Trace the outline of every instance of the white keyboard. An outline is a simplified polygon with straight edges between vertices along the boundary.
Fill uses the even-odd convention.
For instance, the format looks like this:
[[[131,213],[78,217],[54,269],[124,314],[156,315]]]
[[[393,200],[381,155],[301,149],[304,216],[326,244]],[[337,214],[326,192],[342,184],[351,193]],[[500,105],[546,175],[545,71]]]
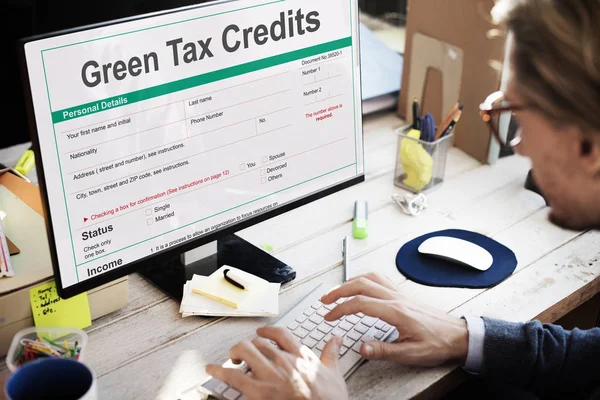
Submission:
[[[325,305],[318,300],[328,291],[321,284],[301,301],[274,325],[285,327],[303,344],[308,347],[320,357],[326,342],[334,335],[343,337],[343,345],[340,349],[340,368],[346,379],[357,369],[364,360],[360,355],[360,348],[363,342],[376,340],[390,341],[396,338],[396,330],[388,324],[375,318],[366,316],[362,313],[346,316],[336,321],[325,321],[323,317],[338,304],[342,303],[345,299],[338,300],[337,304]],[[245,396],[234,388],[215,378],[210,378],[195,388],[200,392],[218,399],[233,400],[246,400]],[[227,366],[232,367],[231,361],[227,361]]]

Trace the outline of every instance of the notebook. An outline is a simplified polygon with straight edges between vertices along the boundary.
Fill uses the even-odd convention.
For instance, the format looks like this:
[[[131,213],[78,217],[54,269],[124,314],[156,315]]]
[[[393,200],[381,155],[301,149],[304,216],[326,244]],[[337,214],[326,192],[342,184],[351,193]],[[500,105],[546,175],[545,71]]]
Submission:
[[[280,287],[280,283],[272,283],[240,270],[228,266],[224,266],[208,277],[195,275],[184,286],[183,295],[180,310],[183,317],[199,315],[208,316],[245,316],[249,317],[268,316],[278,316],[278,299]],[[225,280],[222,272],[226,269],[234,270],[245,275],[250,284],[249,290],[243,290],[235,287]]]

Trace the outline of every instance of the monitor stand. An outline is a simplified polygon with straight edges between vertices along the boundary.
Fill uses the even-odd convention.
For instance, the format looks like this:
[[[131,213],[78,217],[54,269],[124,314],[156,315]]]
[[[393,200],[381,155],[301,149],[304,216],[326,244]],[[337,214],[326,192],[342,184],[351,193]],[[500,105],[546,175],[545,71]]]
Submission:
[[[140,273],[165,293],[177,300],[181,301],[183,293],[183,286],[194,274],[208,276],[224,265],[228,265],[245,271],[272,282],[286,283],[294,279],[296,274],[292,268],[261,249],[253,245],[236,235],[229,235],[174,258],[161,262],[149,262],[148,266],[141,269]]]

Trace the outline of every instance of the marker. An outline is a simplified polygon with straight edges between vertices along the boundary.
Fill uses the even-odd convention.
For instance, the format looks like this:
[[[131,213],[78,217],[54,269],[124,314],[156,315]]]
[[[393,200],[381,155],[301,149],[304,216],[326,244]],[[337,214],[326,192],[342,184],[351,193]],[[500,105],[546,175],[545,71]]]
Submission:
[[[357,239],[363,239],[367,238],[368,234],[368,205],[366,201],[362,200],[359,200],[355,202],[354,214],[353,229],[353,237]]]
[[[26,150],[17,163],[15,169],[24,176],[33,168],[35,161],[34,153],[31,146],[28,150]]]

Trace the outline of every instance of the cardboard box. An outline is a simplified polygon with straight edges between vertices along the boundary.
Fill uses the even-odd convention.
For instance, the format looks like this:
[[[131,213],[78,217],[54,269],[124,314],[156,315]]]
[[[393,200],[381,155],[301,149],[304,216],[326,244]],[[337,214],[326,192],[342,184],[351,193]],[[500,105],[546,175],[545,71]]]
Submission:
[[[500,38],[489,39],[487,35],[489,31],[497,27],[492,23],[490,13],[495,0],[409,0],[407,9],[406,46],[402,80],[403,84],[398,104],[398,114],[408,121],[412,121],[411,109],[412,97],[408,94],[419,88],[417,97],[421,102],[422,113],[431,112],[434,116],[436,121],[440,121],[449,108],[447,103],[459,100],[464,106],[463,114],[454,131],[455,136],[454,145],[483,163],[488,162],[488,152],[491,139],[487,127],[483,122],[479,114],[479,104],[490,94],[499,89],[502,70],[498,67],[504,60],[504,39]],[[440,42],[430,48],[421,48],[415,51],[414,46],[416,32]],[[450,64],[443,59],[456,57],[462,52],[462,66],[460,74],[456,75],[452,67],[444,68]],[[458,99],[447,91],[455,84],[459,86]],[[413,53],[429,54],[429,56],[413,60]],[[451,84],[443,80],[453,80]],[[446,100],[444,105],[444,97],[453,99]]]
[[[38,187],[14,170],[9,169],[0,171],[0,210],[6,214],[3,219],[3,225],[6,235],[20,251],[16,254],[11,255],[11,263],[15,272],[15,277],[0,278],[0,357],[7,353],[12,338],[19,330],[33,325],[29,296],[29,289],[40,284],[54,280],[44,217],[44,212]],[[128,301],[128,285],[127,276],[120,279],[89,291],[88,296],[92,320],[124,307]]]

